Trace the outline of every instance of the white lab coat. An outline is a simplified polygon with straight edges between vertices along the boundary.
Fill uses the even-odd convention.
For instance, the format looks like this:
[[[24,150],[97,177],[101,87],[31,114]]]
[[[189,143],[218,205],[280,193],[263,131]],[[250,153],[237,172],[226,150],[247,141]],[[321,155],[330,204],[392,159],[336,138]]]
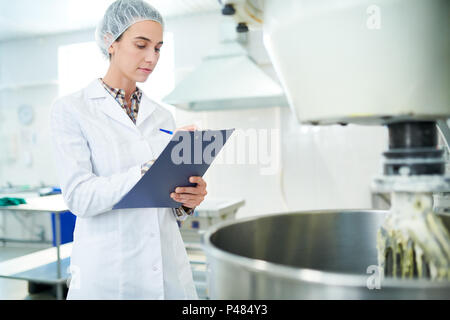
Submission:
[[[161,208],[147,208],[110,210],[141,178],[141,164],[158,157],[170,139],[171,135],[161,132],[159,128],[174,130],[175,123],[170,112],[142,94],[136,125],[102,85],[100,79],[95,79],[85,88],[73,94],[57,99],[52,106],[51,117],[51,126],[54,156],[63,197],[70,211],[77,216],[75,228],[70,270],[72,276],[67,299],[197,299],[191,268],[175,217],[171,209]]]

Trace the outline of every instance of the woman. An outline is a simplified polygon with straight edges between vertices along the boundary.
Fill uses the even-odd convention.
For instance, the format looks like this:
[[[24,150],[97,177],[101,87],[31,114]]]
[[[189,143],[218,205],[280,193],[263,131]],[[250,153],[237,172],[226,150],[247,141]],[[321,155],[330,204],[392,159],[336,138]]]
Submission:
[[[133,187],[166,146],[171,136],[158,130],[162,128],[174,131],[175,125],[172,114],[150,99],[136,86],[136,82],[144,82],[156,66],[163,43],[163,21],[160,14],[151,6],[140,0],[119,0],[110,5],[96,31],[96,39],[103,53],[110,61],[109,69],[103,78],[95,79],[84,89],[56,100],[52,106],[51,122],[54,152],[62,193],[69,210],[77,216],[70,267],[71,277],[68,299],[197,299],[189,262],[176,219],[185,219],[203,200],[206,193],[206,182],[200,177],[191,177],[190,181],[198,184],[194,188],[178,188],[170,196],[181,204],[179,209],[152,208],[112,210],[113,206]]]

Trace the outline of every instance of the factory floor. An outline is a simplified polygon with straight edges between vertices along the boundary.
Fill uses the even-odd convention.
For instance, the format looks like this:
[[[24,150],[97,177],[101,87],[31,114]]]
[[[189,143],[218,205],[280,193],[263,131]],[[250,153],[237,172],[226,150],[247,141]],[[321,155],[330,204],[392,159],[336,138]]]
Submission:
[[[0,300],[54,300],[56,297],[52,294],[51,290],[43,291],[39,293],[31,294],[28,293],[28,282],[23,280],[8,279],[0,277]],[[38,247],[40,246],[27,247],[16,244],[11,244],[4,245],[0,244],[0,263],[4,261],[25,255],[47,248],[49,246]]]
[[[38,293],[30,294],[28,291],[28,282],[24,280],[9,279],[0,277],[0,300],[54,300],[56,299],[54,290],[50,289],[45,290]],[[205,287],[206,283],[205,264],[205,255],[199,250],[194,248],[194,250],[188,250],[188,254],[192,264],[193,274],[195,283],[200,300],[207,299]],[[0,242],[0,264],[5,261],[16,258],[42,250],[48,248],[48,245],[41,246],[37,245],[30,246],[21,244],[8,244],[4,245]]]

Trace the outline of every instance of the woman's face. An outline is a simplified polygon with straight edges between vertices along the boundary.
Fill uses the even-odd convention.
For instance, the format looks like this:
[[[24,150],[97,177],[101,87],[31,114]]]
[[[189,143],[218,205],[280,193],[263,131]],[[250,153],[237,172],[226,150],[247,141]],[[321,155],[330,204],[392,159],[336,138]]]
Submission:
[[[119,41],[114,42],[108,50],[111,55],[111,59],[110,63],[122,73],[127,78],[135,82],[145,82],[150,74],[154,69],[158,61],[161,47],[163,43],[163,31],[160,23],[153,21],[142,21],[134,24],[127,29],[122,35]]]

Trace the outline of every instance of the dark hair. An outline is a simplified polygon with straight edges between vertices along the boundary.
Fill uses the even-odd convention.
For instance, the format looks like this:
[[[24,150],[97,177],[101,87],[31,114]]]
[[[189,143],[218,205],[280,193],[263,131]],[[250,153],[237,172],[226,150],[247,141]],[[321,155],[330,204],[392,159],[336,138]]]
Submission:
[[[119,42],[121,40],[123,33],[114,41]],[[109,60],[111,60],[111,54],[109,54]]]

